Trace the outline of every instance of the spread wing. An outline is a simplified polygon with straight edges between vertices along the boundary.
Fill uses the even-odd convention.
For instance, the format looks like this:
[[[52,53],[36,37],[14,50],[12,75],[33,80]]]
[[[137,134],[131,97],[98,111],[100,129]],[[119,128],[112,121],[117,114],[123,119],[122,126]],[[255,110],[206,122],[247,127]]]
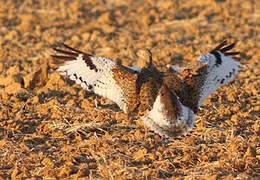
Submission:
[[[192,109],[196,113],[199,107],[201,106],[208,96],[215,92],[219,88],[217,87],[223,86],[235,78],[237,74],[240,69],[240,63],[230,56],[234,56],[239,54],[239,52],[228,52],[235,46],[235,42],[227,46],[226,47],[227,42],[225,40],[208,54],[204,54],[199,57],[197,62],[192,64],[191,65],[180,70],[174,72],[169,76],[170,78],[175,77],[174,79],[181,79],[181,84],[179,81],[178,85],[182,87],[180,91],[179,89],[176,93],[180,98],[183,105],[187,106]],[[177,88],[172,87],[174,91]]]
[[[226,41],[224,41],[214,49],[208,54],[204,55],[201,55],[198,59],[198,61],[202,63],[206,63],[207,70],[205,75],[205,79],[200,91],[198,106],[201,106],[208,96],[216,91],[219,86],[223,86],[235,78],[241,68],[240,69],[241,64],[235,60],[235,58],[228,57],[231,56],[237,55],[240,53],[238,52],[227,52],[230,50],[235,46],[235,43],[231,43],[233,44],[223,47],[226,45]]]
[[[138,103],[137,98],[131,99],[131,98],[136,96],[136,81],[138,72],[131,69],[118,64],[107,58],[101,57],[97,57],[90,54],[85,53],[70,47],[68,45],[62,44],[63,48],[54,48],[55,51],[62,55],[52,55],[53,61],[54,64],[58,65],[57,71],[59,71],[61,75],[65,75],[87,90],[95,93],[102,96],[106,97],[114,102],[126,113]]]

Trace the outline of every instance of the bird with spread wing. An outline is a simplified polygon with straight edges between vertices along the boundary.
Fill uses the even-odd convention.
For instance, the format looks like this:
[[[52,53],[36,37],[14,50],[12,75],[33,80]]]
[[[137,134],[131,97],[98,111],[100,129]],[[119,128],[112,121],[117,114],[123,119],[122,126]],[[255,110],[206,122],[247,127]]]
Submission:
[[[192,64],[177,71],[173,67],[164,72],[159,71],[153,62],[151,53],[148,49],[149,61],[145,67],[139,69],[127,67],[114,62],[107,58],[95,56],[70,47],[62,43],[62,47],[53,49],[61,55],[52,55],[53,63],[58,65],[57,71],[73,80],[83,88],[94,93],[107,98],[115,102],[124,113],[138,115],[149,128],[160,135],[173,138],[182,135],[195,126],[195,115],[200,107],[209,95],[213,93],[221,86],[234,79],[240,69],[241,64],[231,57],[239,54],[239,52],[229,52],[234,47],[235,43],[228,45],[226,40],[219,45],[207,54],[204,54],[199,57],[197,62]]]

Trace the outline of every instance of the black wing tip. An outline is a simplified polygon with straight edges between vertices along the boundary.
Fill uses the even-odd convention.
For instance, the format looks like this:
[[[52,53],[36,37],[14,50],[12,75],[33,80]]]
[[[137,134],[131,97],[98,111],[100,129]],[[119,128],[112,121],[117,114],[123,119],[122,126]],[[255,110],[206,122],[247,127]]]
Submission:
[[[68,48],[73,48],[68,45],[62,42],[58,41],[56,42],[55,42],[50,46],[53,48],[57,48],[64,47],[70,49]]]
[[[224,53],[226,56],[240,55],[242,53],[240,52],[228,52]]]
[[[217,46],[212,50],[218,50],[227,44],[227,40],[222,41],[218,46]]]
[[[65,51],[63,50],[61,49],[67,49],[73,51],[71,52],[84,53],[80,51],[74,48],[73,48],[66,44],[62,42],[56,42],[58,43],[54,43],[52,46],[52,50],[53,48],[54,50],[59,52],[60,51]]]
[[[87,57],[93,56],[92,55],[81,51],[77,49],[73,48],[70,46],[66,44],[61,42],[58,42],[52,45],[52,49],[58,53],[63,54],[63,55],[59,56],[55,55],[51,55],[51,56],[56,58],[57,60],[60,57],[62,57],[63,60],[70,59],[73,57],[75,58],[80,54],[82,54]],[[65,55],[67,55],[67,58],[66,56],[62,56]]]
[[[226,43],[229,41],[225,40],[223,41],[211,51],[209,52],[211,53],[215,51],[219,51],[225,55],[227,56],[231,56],[240,55],[241,53],[237,51],[233,52],[228,52],[235,47],[236,43],[237,42],[234,42],[230,44]]]
[[[76,57],[68,56],[56,55],[52,55],[50,56],[54,59],[67,60],[74,60],[75,58]]]
[[[212,50],[225,51],[227,51],[231,49],[235,46],[236,42],[234,42],[230,44],[229,45],[227,40],[225,40],[223,41]]]
[[[93,56],[93,55],[86,53],[75,48],[73,48],[70,46],[64,43],[62,43],[62,46],[74,52],[79,54],[83,54],[85,56]]]
[[[80,51],[74,48],[73,48],[70,46],[64,43],[61,43],[61,44],[63,47],[75,52],[82,53],[84,53]]]

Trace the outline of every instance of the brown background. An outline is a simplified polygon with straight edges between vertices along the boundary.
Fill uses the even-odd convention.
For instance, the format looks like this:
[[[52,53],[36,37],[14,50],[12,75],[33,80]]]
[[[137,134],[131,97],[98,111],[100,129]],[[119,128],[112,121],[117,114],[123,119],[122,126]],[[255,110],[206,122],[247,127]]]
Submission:
[[[165,1],[161,0],[135,1],[122,0],[74,1],[64,0],[60,1],[44,0],[40,1],[22,0],[13,1],[1,0],[0,5],[0,169],[0,178],[22,178],[89,177],[95,179],[131,179],[180,178],[184,176],[189,179],[244,178],[252,177],[256,179],[259,174],[259,160],[260,156],[259,141],[260,130],[259,111],[259,98],[260,20],[259,1],[200,0],[182,1]],[[162,67],[173,64],[184,65],[191,61],[195,61],[201,53],[206,53],[224,39],[237,42],[236,50],[242,51],[241,61],[244,69],[235,80],[209,97],[197,115],[196,128],[184,137],[168,140],[148,130],[138,118],[124,114],[109,100],[87,92],[49,68],[50,56],[53,52],[51,45],[58,42],[64,42],[72,46],[96,55],[108,57],[125,65],[141,65],[136,56],[137,51],[144,48],[150,48],[157,64]]]

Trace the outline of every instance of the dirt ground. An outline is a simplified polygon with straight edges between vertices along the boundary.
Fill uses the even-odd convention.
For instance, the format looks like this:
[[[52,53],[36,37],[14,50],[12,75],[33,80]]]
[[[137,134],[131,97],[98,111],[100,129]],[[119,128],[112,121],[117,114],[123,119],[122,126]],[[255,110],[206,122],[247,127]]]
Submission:
[[[260,100],[259,96],[260,86],[260,49],[260,1],[239,0],[235,1],[225,0],[192,0],[188,1],[146,0],[135,1],[121,0],[73,1],[65,0],[60,1],[44,0],[40,1],[20,0],[13,1],[1,0],[0,5],[0,170],[0,177],[16,179],[30,178],[34,179],[77,178],[106,179],[223,179],[257,179],[260,175],[260,138]],[[235,50],[241,51],[241,60],[244,70],[240,72],[236,79],[210,96],[200,109],[196,119],[196,127],[185,136],[175,139],[167,139],[149,131],[137,117],[124,115],[115,104],[104,98],[88,92],[50,69],[50,55],[54,53],[51,47],[56,43],[63,42],[71,46],[96,55],[110,58],[128,66],[140,65],[136,54],[139,49],[148,48],[152,51],[154,59],[159,66],[176,65],[182,66],[191,61],[195,61],[201,53],[206,53],[224,39],[237,42]]]

